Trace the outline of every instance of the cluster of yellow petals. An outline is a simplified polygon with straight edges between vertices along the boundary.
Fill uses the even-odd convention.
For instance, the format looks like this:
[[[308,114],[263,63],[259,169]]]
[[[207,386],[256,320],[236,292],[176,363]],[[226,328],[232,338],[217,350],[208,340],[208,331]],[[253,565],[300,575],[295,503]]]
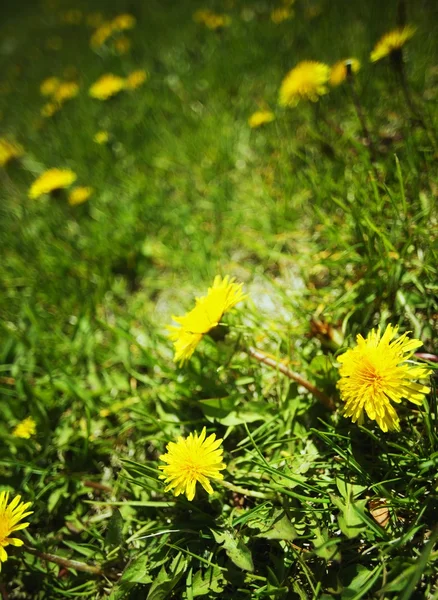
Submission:
[[[231,19],[229,15],[216,13],[208,9],[200,9],[193,14],[193,20],[198,23],[205,25],[208,29],[215,30],[220,29],[224,27],[228,27],[231,23]]]
[[[31,417],[27,417],[16,425],[12,433],[13,436],[25,439],[29,439],[33,435],[35,435],[36,431],[36,424],[35,420]]]
[[[330,67],[323,63],[315,61],[302,61],[286,75],[281,84],[279,95],[279,105],[293,107],[297,105],[300,100],[308,100],[316,102],[320,96],[325,94],[329,91],[327,86],[330,76]]]
[[[163,471],[159,479],[164,479],[167,486],[164,491],[173,490],[175,497],[184,492],[189,501],[194,499],[197,481],[201,484],[208,494],[212,494],[213,490],[210,483],[210,479],[223,479],[223,475],[219,472],[227,466],[222,462],[223,456],[223,450],[220,446],[223,440],[217,439],[214,433],[206,438],[206,428],[204,427],[200,435],[191,433],[188,438],[179,437],[176,443],[171,442],[166,446],[167,453],[159,457],[167,465],[160,465],[159,469]]]
[[[97,132],[96,133],[93,138],[94,142],[95,142],[100,145],[106,144],[109,140],[109,133],[106,131],[102,130]]]
[[[135,90],[146,82],[148,78],[148,73],[144,70],[137,70],[132,72],[127,76],[126,81],[126,88],[131,90]]]
[[[43,96],[50,97],[50,101],[43,106],[41,110],[41,115],[45,117],[51,117],[59,110],[66,101],[77,96],[79,92],[79,86],[77,82],[71,81],[64,81],[56,77],[49,77],[42,82],[40,86],[40,92]]]
[[[261,110],[253,113],[248,119],[248,123],[251,128],[257,128],[274,120],[275,120],[275,116],[273,112],[269,110]]]
[[[136,20],[134,16],[130,14],[122,14],[117,16],[111,21],[105,21],[101,23],[91,36],[90,44],[92,48],[97,49],[104,45],[109,38],[115,33],[127,30],[134,28],[136,24]]]
[[[415,34],[416,28],[410,25],[405,25],[407,26],[400,27],[384,35],[377,43],[371,53],[370,58],[372,62],[376,62],[400,50],[406,43]]]
[[[207,295],[196,299],[196,305],[191,311],[180,317],[172,316],[172,319],[181,326],[169,326],[170,337],[174,343],[175,354],[174,361],[182,364],[190,358],[204,335],[219,325],[221,319],[224,313],[230,310],[238,303],[247,298],[242,289],[243,284],[234,283],[234,278],[224,277],[217,275],[214,280],[212,287],[208,289]]]
[[[56,190],[69,187],[77,178],[76,174],[72,171],[68,169],[60,169],[54,168],[46,171],[39,176],[32,184],[29,191],[29,198],[36,199],[42,195],[47,194]]]
[[[72,206],[74,206],[82,204],[88,200],[94,191],[92,187],[86,186],[80,186],[73,188],[69,194],[68,199],[68,203]]]
[[[345,403],[344,416],[351,417],[352,421],[363,423],[364,411],[371,420],[375,420],[383,431],[400,429],[398,416],[391,403],[400,403],[403,398],[417,405],[421,405],[430,388],[414,381],[427,377],[431,371],[409,360],[416,349],[422,345],[421,341],[409,338],[406,333],[391,342],[399,328],[388,325],[382,336],[379,329],[371,331],[365,340],[361,335],[357,335],[357,347],[348,350],[338,357],[340,378],[338,385],[342,399]]]
[[[349,59],[344,59],[337,62],[331,67],[330,78],[329,82],[332,87],[335,87],[343,83],[347,78],[349,68],[354,75],[360,70],[360,62],[355,58],[347,58]]]
[[[89,92],[90,96],[96,99],[101,100],[106,100],[114,96],[118,93],[125,88],[125,79],[112,73],[108,73],[101,76],[90,88]]]
[[[283,7],[278,7],[271,12],[271,21],[276,24],[279,24],[287,20],[291,19],[294,15],[294,11],[288,6],[281,6]]]
[[[10,537],[13,532],[24,529],[29,526],[29,523],[19,523],[25,518],[30,515],[34,511],[27,511],[31,504],[30,502],[26,503],[21,502],[21,495],[16,496],[9,504],[9,492],[2,491],[0,494],[0,571],[1,569],[1,563],[6,561],[8,557],[5,548],[10,545],[18,547],[23,545],[23,541],[14,537]]]
[[[18,144],[14,142],[10,141],[5,138],[0,138],[0,166],[5,166],[9,162],[16,159],[21,157],[24,153],[24,149]]]

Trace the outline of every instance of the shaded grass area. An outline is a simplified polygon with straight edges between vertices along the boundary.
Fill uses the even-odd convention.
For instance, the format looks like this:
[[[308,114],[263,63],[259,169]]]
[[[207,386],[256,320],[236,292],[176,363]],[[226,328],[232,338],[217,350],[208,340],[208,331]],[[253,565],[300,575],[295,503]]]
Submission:
[[[335,354],[358,334],[391,321],[423,341],[425,353],[436,353],[437,58],[434,2],[409,3],[408,18],[419,30],[406,49],[406,66],[412,93],[428,131],[410,111],[388,61],[372,65],[367,58],[377,38],[396,24],[399,3],[313,3],[296,0],[294,18],[276,26],[269,18],[273,3],[235,3],[212,7],[231,16],[231,26],[213,32],[192,21],[199,2],[164,2],[28,6],[28,10],[5,9],[0,60],[0,135],[13,137],[26,148],[24,158],[0,170],[1,318],[0,428],[5,442],[0,452],[0,485],[33,501],[35,513],[23,537],[40,555],[14,550],[2,569],[0,592],[12,598],[227,598],[432,598],[436,590],[436,526],[437,408],[434,390],[421,410],[399,404],[403,432],[384,434],[370,423],[360,427],[327,410],[295,383],[249,357],[248,347],[257,347],[307,377],[339,405]],[[228,319],[229,334],[217,343],[206,338],[186,367],[176,368],[165,329],[173,314],[182,314],[220,272],[243,280],[250,300]],[[205,425],[224,439],[227,488],[216,484],[214,496],[199,493],[193,503],[164,493],[156,467],[167,443]],[[302,59],[331,62],[352,55],[363,63],[355,85],[377,153],[373,164],[347,85],[332,90],[317,103],[286,111],[277,106],[278,87],[285,73]],[[128,11],[137,18],[130,52],[122,56],[89,47],[91,27],[64,23],[64,12],[71,8],[103,12],[107,19]],[[84,206],[68,206],[65,192],[30,202],[26,193],[35,176],[50,167],[69,167],[77,173],[79,184],[93,186],[95,194]],[[105,72],[126,76],[139,67],[150,72],[145,86],[101,103],[88,97],[88,87]],[[78,80],[81,92],[50,119],[41,118],[40,82],[52,74]],[[252,112],[267,105],[277,113],[275,122],[253,131],[246,122]],[[30,414],[37,421],[37,435],[29,441],[12,437],[13,425]],[[76,569],[70,559],[98,566],[98,575]],[[92,139],[98,130],[109,131],[109,143],[99,146]],[[62,564],[41,558],[41,551],[57,555]]]

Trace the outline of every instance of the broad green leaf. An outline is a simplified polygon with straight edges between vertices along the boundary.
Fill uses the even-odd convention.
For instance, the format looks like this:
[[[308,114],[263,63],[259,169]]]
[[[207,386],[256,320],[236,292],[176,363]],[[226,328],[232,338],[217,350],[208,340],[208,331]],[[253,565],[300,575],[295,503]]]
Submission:
[[[222,545],[231,561],[238,567],[246,571],[253,572],[254,570],[254,566],[250,550],[247,547],[242,541],[236,538],[233,534],[228,531],[218,532],[213,531],[216,542]]]
[[[149,559],[146,555],[141,555],[131,562],[127,566],[122,575],[120,582],[123,583],[127,582],[136,583],[140,583],[144,584],[151,583],[153,580],[148,573],[148,569]]]

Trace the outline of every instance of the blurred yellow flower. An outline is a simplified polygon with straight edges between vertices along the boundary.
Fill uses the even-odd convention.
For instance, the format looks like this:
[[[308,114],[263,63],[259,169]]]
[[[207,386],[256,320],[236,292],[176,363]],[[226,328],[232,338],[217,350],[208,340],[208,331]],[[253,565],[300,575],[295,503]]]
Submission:
[[[257,111],[252,114],[248,119],[248,123],[251,128],[255,128],[259,127],[264,124],[271,122],[276,118],[273,112],[269,110],[263,110],[261,111]]]
[[[79,89],[79,85],[74,82],[62,82],[55,91],[53,95],[53,98],[55,102],[61,103],[78,95]]]
[[[275,9],[271,12],[271,19],[273,23],[278,24],[287,20],[293,18],[294,14],[293,10],[287,6],[282,6],[284,7],[279,7]]]
[[[185,493],[187,500],[192,501],[195,495],[197,481],[201,484],[208,494],[212,494],[213,490],[210,483],[210,479],[223,479],[223,475],[219,472],[227,467],[223,462],[223,451],[221,447],[222,439],[216,439],[216,434],[211,434],[207,439],[205,426],[199,436],[197,432],[190,433],[188,438],[179,437],[176,443],[171,441],[166,448],[167,452],[158,458],[168,464],[157,467],[164,472],[158,477],[164,480],[167,485],[165,492],[172,490],[175,496]]]
[[[200,23],[204,24],[209,29],[213,30],[229,26],[231,22],[231,18],[225,14],[218,14],[208,9],[200,9],[193,14],[193,20]]]
[[[29,193],[29,198],[35,199],[44,194],[47,194],[55,190],[68,187],[75,181],[77,177],[75,173],[68,169],[60,169],[54,168],[44,172],[34,182],[30,188]]]
[[[61,105],[53,102],[48,102],[42,107],[41,111],[41,115],[44,117],[49,118],[53,116],[61,107]]]
[[[111,97],[117,94],[125,88],[125,80],[121,77],[110,73],[101,76],[90,88],[89,93],[91,97],[101,100],[106,100]]]
[[[293,107],[297,105],[300,100],[309,100],[316,102],[320,96],[328,92],[327,84],[330,76],[330,70],[329,66],[323,63],[315,61],[302,61],[284,77],[280,88],[279,99],[280,105]]]
[[[353,58],[347,58],[349,59],[344,59],[337,62],[331,67],[330,78],[330,85],[334,87],[339,85],[345,81],[347,77],[347,66],[350,65],[351,71],[355,74],[359,71],[360,67],[360,63],[357,59]]]
[[[113,28],[117,30],[126,30],[134,28],[136,24],[136,20],[134,16],[130,14],[121,14],[114,18],[112,22]]]
[[[12,433],[13,436],[21,438],[28,439],[36,433],[36,424],[35,420],[31,417],[27,417],[19,423],[17,424]]]
[[[1,563],[6,561],[8,557],[5,548],[9,545],[18,547],[23,545],[23,541],[14,537],[10,537],[13,532],[25,529],[29,526],[29,522],[21,523],[19,522],[34,512],[26,510],[31,506],[31,502],[25,503],[21,502],[21,497],[19,494],[9,503],[9,492],[1,491],[0,494],[0,571],[1,569]]]
[[[339,372],[341,377],[338,383],[341,399],[346,403],[343,413],[345,417],[351,417],[353,422],[364,423],[364,409],[370,420],[375,420],[383,431],[400,430],[399,419],[390,401],[400,403],[403,397],[414,404],[421,405],[425,396],[431,389],[413,381],[427,377],[432,372],[410,360],[415,350],[423,344],[420,340],[410,339],[406,333],[391,342],[392,338],[397,334],[398,328],[388,325],[382,336],[379,328],[371,331],[365,340],[361,335],[357,335],[357,347],[348,350],[337,359],[341,365]]]
[[[44,96],[50,96],[55,93],[61,82],[60,82],[59,78],[55,77],[49,77],[42,82],[40,86],[40,93]]]
[[[126,79],[126,88],[133,90],[139,87],[144,83],[145,83],[148,78],[148,73],[144,70],[137,70],[130,73]]]
[[[122,37],[119,37],[113,41],[113,46],[117,53],[122,55],[128,53],[131,47],[131,41],[128,37],[124,36],[120,36]]]
[[[5,166],[9,162],[18,158],[24,155],[24,149],[19,144],[10,141],[5,138],[0,138],[0,166]]]
[[[178,323],[181,327],[171,326],[167,327],[174,344],[175,355],[173,360],[181,365],[191,357],[196,347],[206,333],[218,326],[224,313],[230,310],[238,303],[247,297],[242,291],[243,284],[234,283],[234,278],[224,277],[217,275],[214,280],[212,287],[208,289],[207,296],[196,298],[196,305],[191,311],[180,317],[172,316],[173,320]]]
[[[104,131],[98,131],[94,136],[94,141],[98,144],[102,145],[108,142],[109,138],[109,136],[108,132]]]
[[[68,203],[72,206],[78,205],[83,203],[87,201],[90,197],[94,191],[92,187],[82,186],[74,187],[69,194],[68,199]]]
[[[412,38],[416,30],[416,28],[410,25],[405,25],[407,26],[400,27],[382,36],[382,38],[378,41],[370,55],[371,62],[375,62],[380,60],[385,57],[401,50],[407,41]]]
[[[94,32],[91,37],[90,42],[90,46],[94,49],[100,48],[113,33],[114,29],[112,22],[103,22]]]

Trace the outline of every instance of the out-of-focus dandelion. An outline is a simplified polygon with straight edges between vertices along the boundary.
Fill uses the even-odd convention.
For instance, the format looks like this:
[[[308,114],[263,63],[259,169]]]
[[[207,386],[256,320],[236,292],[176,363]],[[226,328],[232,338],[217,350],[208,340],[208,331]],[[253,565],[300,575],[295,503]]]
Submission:
[[[32,184],[29,191],[29,198],[36,199],[42,195],[50,193],[56,190],[69,187],[77,178],[76,174],[72,171],[68,169],[60,169],[54,168],[46,171],[39,176]]]
[[[114,32],[114,28],[112,22],[105,21],[94,31],[90,39],[90,45],[93,49],[97,49],[104,45],[107,40]]]
[[[271,21],[276,24],[279,24],[287,20],[292,19],[294,15],[294,11],[288,6],[284,6],[274,9],[271,13]]]
[[[148,77],[148,73],[144,70],[137,70],[132,72],[127,76],[126,81],[126,88],[132,90],[136,89],[142,85],[147,81]]]
[[[69,194],[68,199],[68,203],[72,206],[80,205],[87,201],[93,193],[93,188],[88,186],[79,186],[74,188],[73,188]]]
[[[360,69],[360,62],[355,58],[344,59],[336,62],[331,68],[329,84],[334,87],[339,85],[346,81],[348,73],[348,69],[350,69],[352,74],[356,74]]]
[[[122,14],[115,17],[112,22],[113,29],[121,31],[130,29],[134,28],[136,24],[136,20],[134,16],[130,14]]]
[[[420,340],[410,339],[406,333],[392,341],[399,328],[388,325],[382,336],[380,330],[372,330],[365,340],[361,335],[357,336],[357,347],[348,350],[338,357],[340,378],[338,386],[342,400],[346,403],[343,414],[354,422],[364,423],[364,411],[371,420],[375,420],[384,432],[400,429],[398,415],[390,402],[400,403],[403,397],[416,405],[421,405],[430,389],[424,385],[414,382],[427,376],[432,372],[410,360],[415,350],[423,344]]]
[[[58,88],[61,83],[61,81],[56,77],[49,77],[42,82],[40,86],[40,91],[41,95],[45,96],[49,96],[53,95]]]
[[[75,82],[62,82],[58,87],[53,94],[53,100],[58,103],[61,104],[68,100],[77,96],[79,92],[79,85]]]
[[[377,43],[371,53],[370,58],[372,62],[376,62],[388,56],[392,56],[401,52],[402,49],[406,42],[412,38],[416,30],[416,28],[410,25],[405,25],[394,30],[382,36],[382,37]]]
[[[231,18],[229,15],[216,13],[208,9],[200,9],[193,14],[193,21],[204,24],[208,29],[215,30],[227,27],[231,24]]]
[[[41,109],[41,116],[48,118],[52,117],[55,113],[59,111],[61,107],[61,105],[53,102],[49,102],[45,104],[44,104],[42,108]]]
[[[0,571],[1,569],[1,563],[9,559],[5,548],[9,545],[18,547],[23,545],[23,541],[10,535],[14,532],[27,528],[30,524],[27,522],[19,522],[34,512],[26,510],[31,506],[31,502],[25,503],[21,502],[21,496],[18,495],[9,503],[9,492],[1,491],[0,494]]]
[[[15,160],[19,158],[24,155],[24,150],[22,146],[5,138],[0,138],[0,166],[4,166],[11,161]]]
[[[105,100],[116,95],[125,88],[125,79],[119,76],[110,73],[101,76],[90,88],[89,93],[91,97],[101,100]]]
[[[169,326],[170,337],[174,343],[175,354],[174,361],[182,364],[190,358],[203,336],[219,325],[221,319],[224,313],[230,310],[237,304],[247,297],[242,290],[243,284],[234,283],[235,279],[228,276],[223,278],[219,275],[214,278],[213,286],[208,289],[207,295],[196,299],[196,305],[191,311],[180,317],[172,316],[172,319],[181,326]]]
[[[273,112],[269,110],[261,110],[253,113],[248,119],[248,123],[251,128],[257,128],[274,120],[275,120],[275,116]]]
[[[113,42],[113,46],[116,52],[121,55],[128,53],[131,47],[131,41],[128,37],[124,36],[123,36],[116,38]]]
[[[189,502],[194,499],[197,481],[201,484],[208,494],[212,494],[213,490],[210,483],[210,479],[223,479],[223,475],[219,472],[227,467],[223,462],[223,451],[221,447],[222,439],[216,439],[216,434],[211,434],[207,439],[205,426],[199,436],[197,432],[190,433],[188,438],[179,437],[176,443],[171,441],[166,447],[167,453],[160,456],[160,460],[164,461],[167,465],[160,465],[159,469],[164,472],[159,478],[165,480],[166,487],[165,492],[173,490],[173,495],[178,496],[184,492]]]
[[[326,94],[328,91],[327,85],[330,77],[330,70],[329,66],[323,63],[315,61],[302,61],[284,77],[280,88],[279,97],[279,105],[292,107],[296,106],[300,100],[309,100],[316,103],[320,96]]]
[[[31,417],[27,417],[16,425],[12,433],[13,436],[25,439],[30,439],[31,436],[35,435],[36,431],[36,424],[35,420]]]
[[[94,135],[93,139],[97,144],[101,145],[106,144],[109,140],[109,135],[107,131],[99,131]]]

